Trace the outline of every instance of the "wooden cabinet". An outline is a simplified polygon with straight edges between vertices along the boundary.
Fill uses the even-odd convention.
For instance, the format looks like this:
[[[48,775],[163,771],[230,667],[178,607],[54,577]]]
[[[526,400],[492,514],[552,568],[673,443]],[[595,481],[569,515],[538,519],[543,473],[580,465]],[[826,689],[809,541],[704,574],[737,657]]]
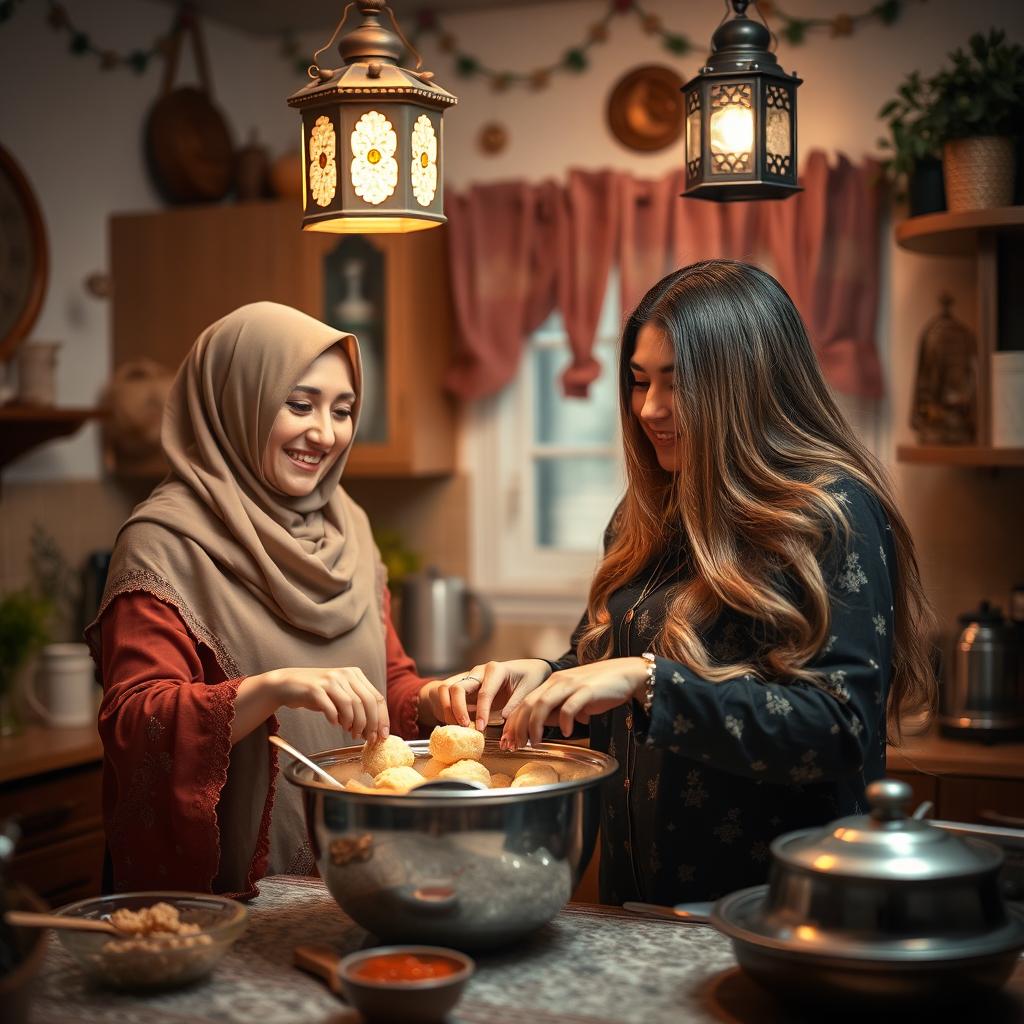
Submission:
[[[290,200],[192,208],[112,217],[110,225],[111,270],[114,283],[113,352],[115,366],[135,358],[151,358],[175,369],[201,329],[238,306],[262,299],[288,304],[360,337],[366,381],[366,410],[345,475],[355,477],[437,476],[455,469],[455,410],[442,388],[453,332],[445,227],[404,235],[354,236],[302,232],[298,210]]]
[[[56,730],[30,726],[24,734],[0,741],[0,820],[15,819],[22,833],[9,869],[10,877],[26,885],[52,907],[101,893],[104,844],[102,821],[102,773],[100,743],[94,729]]]
[[[952,821],[1024,828],[1024,743],[983,744],[932,734],[908,738],[903,747],[888,748],[887,775],[908,782],[914,791],[914,807],[927,799],[935,805],[929,817]]]

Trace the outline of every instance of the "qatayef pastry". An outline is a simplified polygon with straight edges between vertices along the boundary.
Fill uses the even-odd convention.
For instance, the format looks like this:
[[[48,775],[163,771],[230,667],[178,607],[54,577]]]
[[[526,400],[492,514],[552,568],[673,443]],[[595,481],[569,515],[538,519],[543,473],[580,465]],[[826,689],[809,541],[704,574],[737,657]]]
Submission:
[[[491,780],[491,775],[487,768],[478,761],[470,760],[461,760],[442,769],[437,777],[479,782],[489,787]]]
[[[364,771],[374,778],[388,768],[402,766],[411,767],[415,761],[415,756],[411,748],[402,738],[391,733],[382,741],[372,744],[364,745],[362,757],[362,767]]]
[[[559,781],[557,773],[551,766],[540,762],[527,762],[517,772],[511,783],[511,788],[518,788],[552,784]]]
[[[510,775],[499,773],[495,773],[491,775],[490,788],[495,789],[506,788],[510,787],[512,780]]]
[[[374,778],[374,787],[378,790],[384,790],[399,793],[405,793],[426,781],[423,776],[413,768],[404,765],[387,768]]]
[[[471,728],[455,725],[435,727],[430,735],[429,746],[431,755],[438,760],[450,765],[462,760],[480,761],[484,748],[484,734]]]

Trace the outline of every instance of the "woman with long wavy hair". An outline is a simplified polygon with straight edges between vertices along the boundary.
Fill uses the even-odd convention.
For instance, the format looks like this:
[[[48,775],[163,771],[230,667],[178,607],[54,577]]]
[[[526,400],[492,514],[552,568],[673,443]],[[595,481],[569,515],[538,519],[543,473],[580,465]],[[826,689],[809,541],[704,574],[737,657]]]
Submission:
[[[491,663],[425,686],[420,695],[438,718],[470,725],[473,702],[478,729],[502,703],[504,748],[540,743],[546,725],[569,735],[579,722],[589,724],[591,745],[618,758],[624,771],[606,790],[602,818],[601,899],[615,904],[630,899],[661,903],[706,899],[765,880],[774,836],[863,810],[865,786],[884,774],[886,741],[898,741],[902,715],[934,706],[935,688],[926,642],[932,616],[922,589],[911,537],[881,466],[856,437],[829,395],[799,315],[785,292],[768,273],[741,263],[711,259],[676,271],[651,288],[624,327],[619,363],[620,409],[628,487],[606,534],[606,548],[570,651],[556,663],[530,659]]]

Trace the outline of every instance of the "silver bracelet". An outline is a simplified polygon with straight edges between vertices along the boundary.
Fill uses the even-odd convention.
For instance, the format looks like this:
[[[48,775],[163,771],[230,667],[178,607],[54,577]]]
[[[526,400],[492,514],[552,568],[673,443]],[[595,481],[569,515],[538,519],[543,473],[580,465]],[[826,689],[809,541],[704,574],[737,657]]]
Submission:
[[[649,715],[653,705],[656,675],[656,664],[655,655],[650,652],[644,652],[641,656],[646,662],[646,682],[643,696],[640,701],[641,706],[644,712]]]

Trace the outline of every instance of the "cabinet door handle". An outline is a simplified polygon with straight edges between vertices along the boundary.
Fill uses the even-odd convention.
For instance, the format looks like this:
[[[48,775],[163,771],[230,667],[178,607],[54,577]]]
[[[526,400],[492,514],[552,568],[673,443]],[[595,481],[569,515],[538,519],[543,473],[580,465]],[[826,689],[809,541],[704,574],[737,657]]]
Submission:
[[[1017,817],[992,810],[981,810],[978,815],[980,822],[987,824],[1019,829],[1024,829],[1024,818]]]

